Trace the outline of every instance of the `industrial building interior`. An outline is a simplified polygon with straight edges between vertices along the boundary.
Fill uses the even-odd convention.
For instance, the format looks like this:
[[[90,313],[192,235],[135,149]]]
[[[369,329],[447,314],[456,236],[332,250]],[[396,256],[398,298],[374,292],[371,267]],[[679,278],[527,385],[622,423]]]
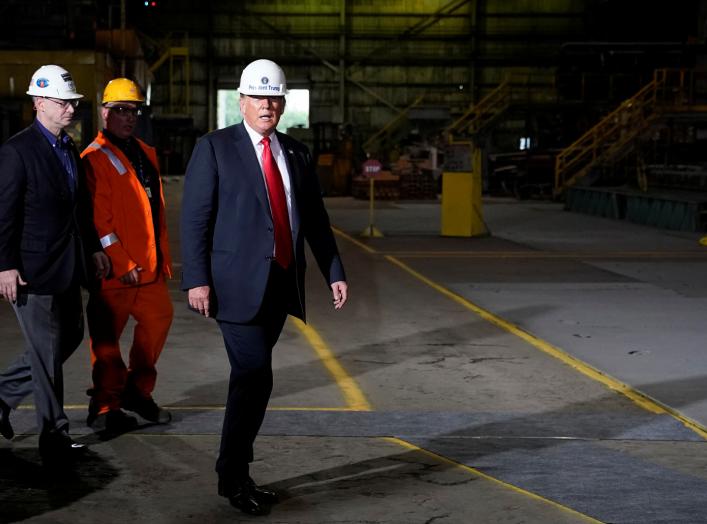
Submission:
[[[624,0],[5,0],[0,5],[0,141],[4,141],[33,122],[32,100],[24,92],[34,69],[56,63],[70,71],[83,98],[69,132],[82,150],[100,130],[100,97],[107,80],[125,76],[138,82],[147,98],[137,135],[156,148],[162,176],[175,277],[169,284],[176,315],[160,362],[156,398],[174,413],[170,425],[143,424],[136,430],[110,439],[94,433],[85,423],[91,377],[87,335],[78,351],[65,364],[65,402],[73,438],[89,446],[87,458],[57,477],[42,470],[32,398],[11,415],[17,437],[0,441],[0,522],[75,523],[107,522],[450,523],[707,523],[707,336],[707,7],[706,1],[647,2]],[[180,285],[179,217],[184,173],[194,146],[204,133],[239,122],[237,87],[242,69],[257,57],[275,60],[287,73],[288,101],[280,130],[308,145],[346,270],[351,298],[343,310],[335,311],[313,263],[308,274],[308,324],[290,319],[274,352],[275,387],[251,468],[255,479],[283,494],[267,517],[246,517],[217,495],[214,470],[228,381],[228,361],[216,323],[189,312]],[[0,307],[0,370],[15,358],[25,343],[10,305]],[[380,162],[374,176],[363,167],[368,159]]]

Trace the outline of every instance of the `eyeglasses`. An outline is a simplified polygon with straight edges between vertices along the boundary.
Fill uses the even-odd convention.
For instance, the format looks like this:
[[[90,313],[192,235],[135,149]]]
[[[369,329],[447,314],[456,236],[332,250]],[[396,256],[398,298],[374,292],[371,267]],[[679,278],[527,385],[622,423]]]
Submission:
[[[79,99],[68,100],[64,100],[56,99],[48,97],[43,97],[47,100],[53,102],[58,105],[64,110],[68,109],[68,106],[72,106],[73,108],[77,108],[79,104]]]
[[[128,116],[126,115],[138,116],[142,115],[142,109],[133,107],[123,106],[113,106],[108,108],[121,116]]]

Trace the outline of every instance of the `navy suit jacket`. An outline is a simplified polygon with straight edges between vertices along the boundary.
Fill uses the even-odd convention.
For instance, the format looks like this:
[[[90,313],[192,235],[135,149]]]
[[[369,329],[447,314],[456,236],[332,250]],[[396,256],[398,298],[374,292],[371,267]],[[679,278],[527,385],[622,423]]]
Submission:
[[[0,149],[0,270],[17,269],[28,284],[19,291],[37,294],[54,294],[63,292],[71,285],[80,282],[87,285],[86,259],[83,252],[93,253],[101,249],[92,221],[90,203],[78,152],[72,144],[72,150],[77,168],[77,190],[73,197],[65,170],[49,143],[35,123],[9,139]]]
[[[182,286],[184,290],[205,285],[212,286],[212,306],[216,307],[216,320],[246,324],[254,318],[262,303],[268,279],[274,247],[274,230],[264,178],[249,135],[242,123],[204,135],[197,143],[187,168],[183,195],[181,221],[181,240],[183,271]],[[305,320],[304,276],[306,265],[304,250],[304,239],[308,243],[327,284],[345,280],[345,274],[323,202],[312,158],[306,146],[282,133],[276,134],[285,155],[291,180],[293,209],[299,219],[293,221],[293,239],[298,300],[288,302],[288,313]],[[283,301],[287,299],[283,289]]]

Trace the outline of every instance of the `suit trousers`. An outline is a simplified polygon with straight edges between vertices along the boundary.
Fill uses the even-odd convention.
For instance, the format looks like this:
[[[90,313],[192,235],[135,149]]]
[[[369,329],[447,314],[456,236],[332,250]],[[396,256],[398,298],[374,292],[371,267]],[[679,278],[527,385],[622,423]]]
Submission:
[[[173,308],[164,276],[160,275],[156,281],[150,284],[91,292],[87,306],[87,316],[89,332],[93,382],[94,386],[91,407],[98,414],[120,408],[122,396],[126,394],[150,399],[155,386],[157,374],[156,363],[163,349],[173,317]],[[127,367],[122,358],[119,342],[123,331],[131,314],[136,320]]]
[[[253,444],[263,421],[273,385],[273,377],[271,359],[272,351],[283,329],[295,284],[294,270],[286,271],[273,261],[263,301],[259,312],[251,322],[243,324],[219,321],[231,368],[228,393],[219,456],[216,463],[216,470],[221,481],[226,484],[242,480],[248,476],[249,463],[253,461]]]
[[[68,430],[69,421],[63,409],[63,374],[62,365],[76,349],[82,341],[84,329],[81,293],[79,285],[72,285],[64,292],[53,295],[19,294],[17,301],[13,306],[26,343],[26,349],[0,376],[0,398],[14,410],[26,396],[34,392],[39,433]]]

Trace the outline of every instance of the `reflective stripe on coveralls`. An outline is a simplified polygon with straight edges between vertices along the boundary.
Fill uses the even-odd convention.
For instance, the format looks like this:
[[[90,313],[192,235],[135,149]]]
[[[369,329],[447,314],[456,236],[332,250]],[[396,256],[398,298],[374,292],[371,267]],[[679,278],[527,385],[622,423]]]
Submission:
[[[103,248],[105,249],[111,245],[119,242],[119,239],[115,233],[111,233],[101,237],[100,242]]]
[[[100,145],[94,141],[88,147],[99,150],[106,155],[112,164],[118,172],[119,175],[123,175],[128,171],[118,157],[109,149]]]

